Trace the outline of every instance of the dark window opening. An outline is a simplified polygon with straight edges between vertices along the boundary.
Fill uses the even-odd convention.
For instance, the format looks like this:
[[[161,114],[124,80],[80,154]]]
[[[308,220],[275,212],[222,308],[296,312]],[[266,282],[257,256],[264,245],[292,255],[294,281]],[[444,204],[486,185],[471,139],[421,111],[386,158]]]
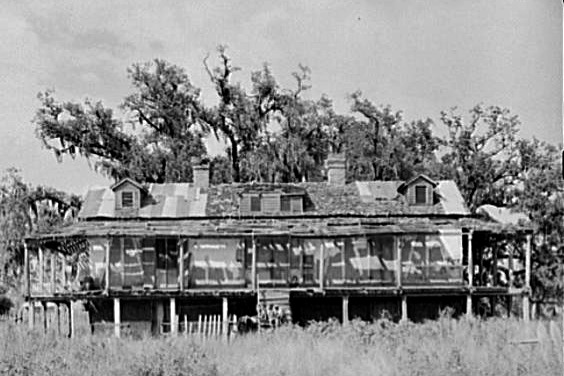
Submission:
[[[256,195],[254,196],[250,196],[250,211],[253,212],[260,212],[261,210],[261,200],[260,196]]]
[[[291,198],[288,196],[281,196],[280,201],[280,210],[283,212],[290,212],[291,210]]]
[[[134,205],[133,192],[128,191],[126,192],[122,192],[122,207],[133,207]]]
[[[415,189],[415,203],[418,204],[426,204],[427,202],[427,187],[425,186],[416,186]]]

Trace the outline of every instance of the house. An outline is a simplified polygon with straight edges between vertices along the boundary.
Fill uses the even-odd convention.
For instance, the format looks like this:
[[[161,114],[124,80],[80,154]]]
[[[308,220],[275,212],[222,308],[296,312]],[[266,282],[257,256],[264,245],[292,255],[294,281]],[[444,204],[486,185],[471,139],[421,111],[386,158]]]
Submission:
[[[334,155],[327,167],[328,181],[291,184],[259,183],[209,185],[209,165],[195,166],[193,183],[142,184],[126,178],[110,187],[91,189],[87,194],[77,222],[52,233],[32,235],[26,242],[27,301],[56,304],[70,314],[72,326],[75,309],[86,315],[94,331],[105,323],[119,335],[124,324],[146,333],[176,332],[203,315],[222,315],[224,324],[228,315],[253,316],[274,306],[291,313],[293,321],[299,323],[335,317],[345,323],[356,317],[369,320],[388,315],[395,320],[435,318],[441,309],[451,307],[457,315],[478,313],[483,299],[510,304],[514,296],[522,296],[527,317],[530,274],[530,228],[518,224],[502,225],[485,217],[470,213],[455,183],[449,180],[437,181],[423,174],[406,181],[358,181],[345,184],[345,162]],[[524,265],[525,272],[507,269],[505,278],[498,278],[496,268],[498,255],[523,260],[508,265]],[[517,285],[513,276],[525,274]],[[30,316],[30,327],[37,320]],[[483,279],[485,271],[493,275]]]

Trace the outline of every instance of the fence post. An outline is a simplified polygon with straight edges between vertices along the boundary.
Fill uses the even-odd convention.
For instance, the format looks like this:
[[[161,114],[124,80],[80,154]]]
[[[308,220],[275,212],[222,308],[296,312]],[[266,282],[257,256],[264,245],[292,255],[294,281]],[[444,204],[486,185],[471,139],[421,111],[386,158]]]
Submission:
[[[227,339],[228,335],[228,322],[229,318],[228,313],[228,301],[227,297],[223,297],[222,300],[222,329],[224,338]]]

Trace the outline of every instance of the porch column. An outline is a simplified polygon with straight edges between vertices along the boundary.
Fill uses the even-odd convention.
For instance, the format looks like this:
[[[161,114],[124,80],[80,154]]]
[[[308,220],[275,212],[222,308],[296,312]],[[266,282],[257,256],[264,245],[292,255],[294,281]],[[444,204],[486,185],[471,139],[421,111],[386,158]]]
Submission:
[[[343,326],[347,326],[349,323],[349,296],[343,296],[342,299],[342,318]]]
[[[395,235],[397,236],[394,236],[394,246],[396,263],[395,272],[395,278],[396,286],[397,288],[401,288],[402,284],[402,270],[401,249],[399,235]]]
[[[223,296],[222,301],[222,330],[224,338],[228,338],[229,323],[228,310],[228,298]]]
[[[114,333],[115,337],[120,338],[121,334],[121,313],[120,300],[119,298],[115,298],[113,299],[114,305]]]
[[[29,301],[28,299],[28,328],[31,330],[35,329],[34,328],[35,314],[34,309],[34,301],[30,299]]]
[[[109,294],[110,282],[110,247],[111,237],[110,240],[106,241],[105,248],[105,279],[104,293],[107,295]],[[118,308],[119,306],[119,300],[118,302]],[[115,304],[115,299],[114,302]]]
[[[51,271],[50,280],[50,285],[51,283],[50,290],[51,294],[55,294],[56,290],[56,254],[53,252],[51,252],[50,257],[50,273]]]
[[[170,332],[173,336],[177,334],[178,325],[177,327],[176,316],[176,300],[174,297],[170,298]]]
[[[75,312],[75,302],[71,301],[69,301],[69,337],[71,338],[75,338],[76,334],[75,329],[76,331]]]
[[[473,250],[472,245],[473,247],[472,238],[474,233],[470,230],[467,234],[468,244],[467,242],[468,248],[468,284],[469,290],[466,299],[466,315],[470,317],[473,313],[472,306],[472,293],[474,273]]]
[[[184,291],[184,246],[185,242],[183,241],[179,241],[179,260],[178,258],[179,266],[179,287],[180,291]]]
[[[31,295],[31,289],[30,272],[29,251],[28,245],[27,242],[24,242],[24,276],[26,297],[29,298]]]
[[[44,291],[44,253],[42,247],[38,247],[39,267],[39,290],[42,294]]]
[[[43,301],[42,303],[41,301],[42,314],[42,318],[43,330],[45,334],[47,333],[48,329],[47,307],[47,303]]]
[[[523,318],[526,322],[530,320],[530,298],[531,288],[530,284],[531,276],[531,235],[526,235],[525,252],[525,281],[524,292],[522,296],[523,302],[522,306],[523,308]]]
[[[256,267],[257,259],[256,249],[256,245],[254,237],[254,233],[252,236],[252,243],[251,247],[252,256],[251,263],[252,261],[251,270],[251,286],[253,291],[257,291],[257,271]]]
[[[408,312],[407,297],[406,295],[402,295],[401,298],[401,321],[402,321],[406,322],[408,319]]]
[[[325,245],[325,241],[323,238],[320,250],[320,259],[319,282],[319,286],[322,291],[324,288],[324,265]]]

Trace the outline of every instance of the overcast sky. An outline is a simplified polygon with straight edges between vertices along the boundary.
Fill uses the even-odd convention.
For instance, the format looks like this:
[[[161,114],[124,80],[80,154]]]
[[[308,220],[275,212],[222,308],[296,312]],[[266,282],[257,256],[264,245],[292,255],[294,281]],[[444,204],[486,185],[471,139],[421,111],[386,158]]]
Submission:
[[[347,95],[359,89],[376,104],[390,104],[394,109],[403,110],[407,120],[431,117],[436,120],[441,110],[456,106],[465,112],[477,103],[507,106],[522,119],[521,137],[535,137],[557,144],[562,140],[562,8],[560,0],[477,0],[283,1],[100,1],[4,1],[0,6],[0,112],[2,116],[0,131],[0,171],[12,166],[19,168],[27,181],[83,194],[89,186],[107,184],[107,180],[90,170],[86,162],[67,160],[61,165],[36,139],[31,121],[38,106],[37,93],[48,88],[54,88],[59,99],[72,100],[95,99],[115,108],[131,90],[126,73],[127,66],[159,57],[185,67],[193,83],[202,89],[204,100],[211,105],[216,98],[202,65],[202,58],[219,44],[227,44],[235,64],[243,68],[234,78],[248,83],[251,71],[260,69],[263,62],[269,62],[278,80],[284,85],[291,85],[291,74],[300,63],[311,67],[313,88],[309,94],[315,99],[324,92],[331,97],[340,111],[348,111]]]

